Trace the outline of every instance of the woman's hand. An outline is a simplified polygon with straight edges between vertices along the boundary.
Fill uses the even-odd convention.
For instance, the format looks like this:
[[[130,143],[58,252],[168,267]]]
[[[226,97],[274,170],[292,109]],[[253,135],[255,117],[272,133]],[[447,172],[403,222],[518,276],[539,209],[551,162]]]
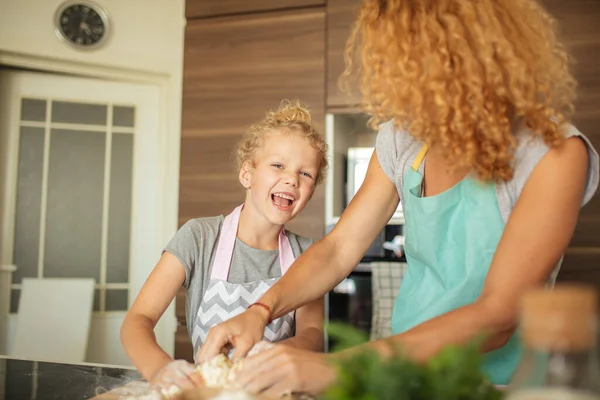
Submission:
[[[258,307],[251,307],[244,312],[210,329],[206,339],[199,351],[195,359],[199,363],[210,360],[221,353],[227,354],[233,346],[234,350],[232,361],[237,361],[243,359],[251,348],[263,338],[264,330],[268,322],[269,316],[265,309]]]
[[[193,364],[191,364],[184,360],[176,360],[169,363],[158,372],[150,381],[150,388],[163,392],[173,390],[174,387],[179,390],[188,389],[205,384],[202,377]]]
[[[312,395],[319,394],[335,382],[336,374],[334,367],[330,364],[329,356],[325,354],[296,349],[285,345],[274,345],[273,347],[243,360],[240,364],[240,368],[236,373],[236,381],[243,388],[251,393],[262,393],[273,396],[279,396],[294,393],[304,393]]]

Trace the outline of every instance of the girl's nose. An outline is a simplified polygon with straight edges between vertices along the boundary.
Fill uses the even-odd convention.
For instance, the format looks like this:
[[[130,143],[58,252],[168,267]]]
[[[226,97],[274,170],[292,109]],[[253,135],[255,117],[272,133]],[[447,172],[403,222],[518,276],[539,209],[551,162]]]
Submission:
[[[285,178],[285,183],[294,187],[297,187],[299,182],[298,177],[296,174],[288,174]]]

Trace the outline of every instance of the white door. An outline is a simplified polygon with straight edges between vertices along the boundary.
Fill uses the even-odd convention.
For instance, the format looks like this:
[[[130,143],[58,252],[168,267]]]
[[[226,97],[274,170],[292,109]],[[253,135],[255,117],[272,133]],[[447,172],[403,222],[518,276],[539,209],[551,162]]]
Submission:
[[[125,314],[159,257],[162,248],[163,178],[161,163],[164,158],[159,116],[160,88],[155,86],[105,81],[51,74],[10,71],[0,71],[0,227],[0,264],[17,266],[17,271],[13,273],[10,292],[5,298],[9,305],[7,344],[11,345],[22,277],[82,277],[95,279],[96,285],[93,317],[86,361],[121,365],[131,365],[122,349],[119,338],[119,330]],[[175,315],[172,305],[155,330],[159,344],[172,355]]]

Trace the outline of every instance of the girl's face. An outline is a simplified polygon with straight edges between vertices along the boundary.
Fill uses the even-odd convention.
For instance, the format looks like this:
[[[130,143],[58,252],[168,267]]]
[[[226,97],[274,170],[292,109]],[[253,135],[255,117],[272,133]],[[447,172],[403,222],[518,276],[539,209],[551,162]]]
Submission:
[[[254,163],[245,162],[240,172],[240,181],[248,190],[246,198],[246,205],[251,205],[253,209],[270,222],[277,225],[283,225],[301,212],[314,193],[319,165],[319,153],[307,140],[292,132],[286,133],[274,131],[264,136],[261,148],[257,149],[254,158]]]

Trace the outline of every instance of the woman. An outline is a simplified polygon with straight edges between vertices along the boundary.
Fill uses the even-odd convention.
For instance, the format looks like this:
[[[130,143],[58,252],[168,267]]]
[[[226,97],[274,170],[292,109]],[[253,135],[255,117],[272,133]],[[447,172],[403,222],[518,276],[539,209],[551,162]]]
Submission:
[[[367,110],[380,124],[376,147],[364,183],[334,229],[295,261],[289,272],[260,299],[261,307],[252,307],[239,316],[212,329],[200,353],[201,360],[212,357],[228,344],[236,346],[235,357],[241,358],[260,337],[267,322],[325,294],[350,273],[402,200],[405,217],[407,272],[395,304],[392,321],[393,337],[366,344],[385,353],[389,343],[401,343],[417,361],[427,359],[449,344],[462,344],[482,333],[486,333],[484,369],[495,384],[507,384],[521,356],[515,336],[517,300],[526,289],[544,284],[551,278],[573,234],[580,207],[590,200],[598,185],[598,155],[586,138],[569,121],[573,106],[575,82],[569,70],[566,53],[557,38],[554,22],[538,2],[531,0],[365,0],[348,44],[346,77],[352,75],[354,55],[359,55],[360,84]],[[247,359],[240,375],[241,383],[253,392],[321,391],[336,378],[326,359],[330,356],[278,347]]]

